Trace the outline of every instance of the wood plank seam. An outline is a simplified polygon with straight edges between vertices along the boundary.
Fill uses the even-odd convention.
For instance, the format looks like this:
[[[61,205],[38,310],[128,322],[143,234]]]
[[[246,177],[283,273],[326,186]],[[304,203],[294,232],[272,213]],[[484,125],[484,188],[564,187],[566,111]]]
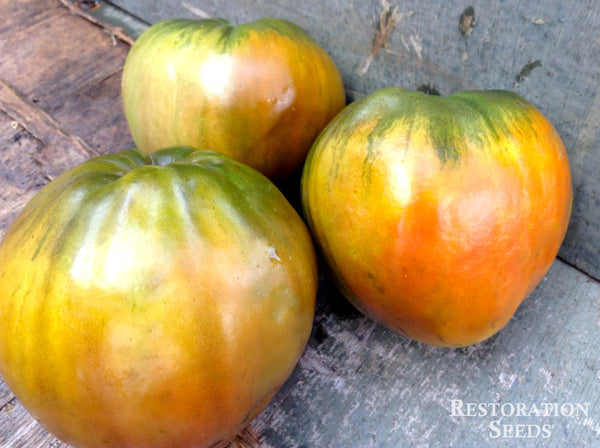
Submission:
[[[117,74],[120,78],[120,74],[122,71],[122,66],[120,66],[111,71],[107,72],[104,76],[100,77],[95,77],[79,85],[77,89],[74,93],[75,96],[79,93],[84,92],[105,82]],[[54,110],[65,104],[57,104],[53,110]]]
[[[68,0],[59,0],[60,3],[68,9],[71,14],[81,17],[94,24],[95,25],[100,27],[109,32],[112,36],[132,45],[134,41],[122,28],[113,26],[103,21],[97,19],[83,10],[75,6]]]
[[[124,15],[126,15],[132,18],[136,21],[146,25],[147,27],[151,26],[151,23],[150,23],[139,16],[134,14],[130,11],[128,11],[124,9],[113,1],[109,0],[105,0],[104,4],[110,5],[111,8],[113,8],[118,11]],[[105,25],[111,26],[109,23],[101,21],[101,22],[107,24]]]
[[[592,274],[588,272],[585,271],[577,265],[573,263],[572,263],[563,257],[559,254],[556,258],[567,265],[579,272],[588,277],[589,281],[596,283],[600,283],[600,278],[598,278]]]
[[[75,6],[68,0],[58,0],[63,5],[73,14],[83,18],[97,26],[98,26],[106,30],[113,36],[129,44],[129,45],[133,45],[134,39],[127,34],[122,28],[113,26],[103,21],[101,21],[92,16],[81,9]]]
[[[8,399],[0,408],[0,412],[7,412],[11,409],[16,405],[18,401],[16,397],[11,393],[11,398]]]
[[[0,109],[26,129],[34,137],[46,145],[50,145],[55,143],[59,140],[66,140],[75,147],[84,152],[90,157],[94,157],[100,155],[95,149],[78,136],[66,130],[49,114],[27,98],[16,88],[4,80],[0,79]]]

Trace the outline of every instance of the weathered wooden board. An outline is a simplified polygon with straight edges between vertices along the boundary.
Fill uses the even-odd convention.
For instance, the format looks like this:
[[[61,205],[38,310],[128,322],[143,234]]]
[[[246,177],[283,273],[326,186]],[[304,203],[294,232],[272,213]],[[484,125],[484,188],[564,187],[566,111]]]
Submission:
[[[600,446],[600,362],[595,348],[600,338],[600,285],[558,260],[538,289],[527,299],[507,326],[496,336],[483,343],[460,350],[448,350],[430,347],[404,339],[362,317],[346,304],[331,285],[324,281],[313,336],[298,368],[284,389],[256,424],[256,429],[264,436],[267,446],[275,448],[310,447],[517,447],[555,447]],[[545,403],[588,403],[586,415],[563,417],[510,416],[510,407],[522,402],[528,407]],[[497,419],[508,425],[521,424],[538,426],[551,425],[549,438],[514,439],[498,437],[495,427]],[[452,415],[452,400],[475,403],[507,403],[505,417]]]
[[[600,359],[596,353],[600,340],[600,282],[557,260],[545,279],[499,334],[483,343],[465,349],[447,350],[426,346],[401,337],[363,317],[344,300],[323,273],[321,280],[315,324],[309,344],[295,371],[271,404],[233,446],[259,448],[468,447],[533,447],[600,446]],[[59,172],[96,154],[106,153],[132,145],[122,113],[119,96],[120,71],[129,47],[80,17],[72,16],[57,0],[0,1],[0,141],[0,238],[11,220],[30,197]],[[42,429],[0,381],[0,448],[68,448]],[[591,144],[596,141],[598,120],[587,114],[588,124],[570,137],[578,141],[586,128]],[[442,69],[443,77],[426,80],[415,78],[415,84],[426,81],[450,92],[449,72]],[[335,2],[320,4],[307,1],[314,9],[306,19],[309,24],[315,14],[330,14]],[[270,4],[272,16],[278,11],[274,2],[244,3],[245,16]],[[364,76],[376,71],[380,59],[400,57],[382,50]],[[356,14],[369,14],[374,2],[356,3]],[[540,2],[534,17],[552,20]],[[340,17],[350,23],[354,13],[344,10],[339,0]],[[521,84],[526,85],[545,65],[534,69]],[[542,410],[547,403],[547,415],[533,415],[532,405]],[[199,13],[199,3],[186,2],[187,8]],[[584,164],[598,156],[594,146]],[[298,11],[279,5],[280,10],[293,15]],[[212,2],[215,11],[228,3]],[[503,423],[508,433],[497,436]],[[491,416],[494,406],[503,416]],[[371,15],[367,24],[357,30],[372,27]],[[334,37],[332,26],[323,31]],[[357,67],[365,60],[357,56]],[[515,435],[537,437],[515,439]],[[575,118],[572,126],[582,126]]]
[[[13,2],[9,0],[0,0],[0,127],[0,237],[23,206],[35,193],[60,172],[95,155],[133,146],[122,114],[119,96],[120,72],[129,45],[113,41],[111,36],[83,19],[72,16],[64,6],[55,0]],[[0,381],[0,448],[68,447],[52,437],[21,407],[4,382]]]
[[[4,121],[4,127],[9,126],[11,131],[2,133],[0,193],[0,224],[4,227],[33,194],[52,178],[69,167],[94,155],[132,145],[119,101],[120,70],[129,46],[121,43],[114,45],[110,36],[82,19],[75,20],[68,11],[57,2],[19,2],[1,1],[0,16],[4,18],[0,30],[0,102],[2,109],[12,119]]]
[[[555,125],[566,145],[572,166],[575,199],[571,225],[560,254],[563,259],[600,279],[600,69],[600,0],[585,0],[570,2],[559,0],[452,1],[422,0],[337,0],[333,1],[311,0],[182,0],[167,2],[156,0],[111,0],[117,5],[150,23],[173,17],[224,17],[237,24],[267,16],[274,16],[294,21],[307,30],[332,56],[340,68],[347,88],[352,96],[365,94],[389,85],[399,85],[414,89],[429,85],[444,95],[463,89],[507,89],[516,91],[542,110]],[[396,20],[383,49],[374,44],[381,16],[386,10],[388,27],[393,16]]]

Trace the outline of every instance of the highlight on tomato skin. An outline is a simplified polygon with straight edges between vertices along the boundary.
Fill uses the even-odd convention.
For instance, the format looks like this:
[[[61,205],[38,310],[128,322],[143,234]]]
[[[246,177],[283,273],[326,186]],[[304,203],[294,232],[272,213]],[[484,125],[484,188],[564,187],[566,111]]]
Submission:
[[[304,222],[272,182],[255,170],[219,153],[175,146],[148,155],[134,149],[98,157],[69,170],[54,179],[28,203],[9,228],[0,245],[0,373],[19,401],[52,434],[74,447],[124,446],[205,448],[224,446],[266,406],[291,373],[307,342],[313,321],[317,281],[316,259],[312,242]]]
[[[221,152],[258,170],[272,179],[284,179],[301,166],[315,138],[324,127],[345,105],[345,91],[339,70],[329,55],[299,26],[281,19],[266,18],[236,26],[223,19],[213,18],[204,20],[170,19],[154,24],[140,36],[131,49],[125,63],[122,78],[122,95],[124,110],[133,139],[140,150],[150,153],[160,148],[176,145],[185,145]]]
[[[558,133],[544,115],[520,96],[506,91],[462,91],[444,98],[394,87],[377,91],[347,106],[321,133],[308,155],[302,177],[302,202],[305,215],[314,238],[343,294],[363,313],[402,334],[428,344],[446,347],[466,346],[484,340],[499,331],[545,275],[556,256],[569,224],[572,202],[571,178],[567,154]]]

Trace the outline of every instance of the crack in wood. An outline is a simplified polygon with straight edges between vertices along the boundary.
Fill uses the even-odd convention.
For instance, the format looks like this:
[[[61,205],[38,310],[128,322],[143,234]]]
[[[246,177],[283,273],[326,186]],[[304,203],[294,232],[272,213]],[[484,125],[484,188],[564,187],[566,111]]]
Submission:
[[[10,412],[16,405],[18,401],[16,397],[13,395],[11,399],[7,400],[0,408],[0,412]]]
[[[88,156],[93,157],[101,155],[82,139],[66,130],[49,114],[28,99],[16,88],[4,80],[0,79],[0,109],[24,128],[33,136],[44,144],[49,146],[55,144],[60,141],[67,141],[76,148],[84,152]]]
[[[135,40],[124,31],[123,28],[109,24],[91,15],[85,10],[77,6],[68,0],[59,0],[71,13],[87,20],[95,25],[100,27],[107,31],[111,36],[115,37],[124,42],[127,43],[132,46]]]
[[[584,270],[576,264],[572,263],[562,256],[558,255],[556,258],[563,263],[589,278],[588,282],[600,283],[600,278],[597,277],[591,273]]]

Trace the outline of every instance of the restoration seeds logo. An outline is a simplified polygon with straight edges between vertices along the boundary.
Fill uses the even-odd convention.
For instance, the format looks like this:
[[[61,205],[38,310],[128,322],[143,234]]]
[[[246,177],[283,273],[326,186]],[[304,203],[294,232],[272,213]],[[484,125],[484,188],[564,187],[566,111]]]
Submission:
[[[589,403],[574,403],[568,402],[560,403],[552,402],[528,403],[516,402],[495,403],[481,402],[465,402],[459,399],[450,399],[450,416],[454,417],[475,418],[484,418],[489,419],[488,430],[489,437],[493,439],[505,438],[520,439],[551,438],[554,425],[554,421],[558,418],[567,418],[588,417]]]

